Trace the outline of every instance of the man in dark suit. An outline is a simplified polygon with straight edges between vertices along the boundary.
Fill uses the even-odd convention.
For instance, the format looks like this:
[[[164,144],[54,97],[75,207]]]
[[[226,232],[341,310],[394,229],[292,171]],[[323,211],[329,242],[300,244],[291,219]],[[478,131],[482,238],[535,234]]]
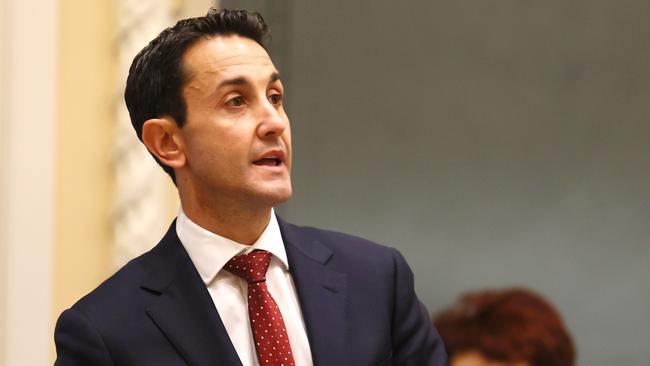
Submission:
[[[206,17],[183,20],[162,32],[134,58],[130,71],[124,96],[137,135],[177,185],[181,202],[180,213],[160,243],[147,253],[135,259],[61,315],[56,326],[57,365],[127,365],[274,365],[446,365],[444,348],[414,290],[412,272],[398,251],[344,234],[290,225],[274,215],[273,207],[291,197],[291,142],[289,122],[282,105],[284,92],[280,75],[262,45],[267,29],[260,15],[243,11],[211,10]]]

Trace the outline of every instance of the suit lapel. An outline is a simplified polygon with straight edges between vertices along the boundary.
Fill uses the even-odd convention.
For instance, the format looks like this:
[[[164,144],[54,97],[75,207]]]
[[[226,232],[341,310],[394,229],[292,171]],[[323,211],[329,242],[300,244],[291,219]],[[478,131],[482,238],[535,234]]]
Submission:
[[[204,284],[177,236],[174,221],[164,238],[152,251],[146,263],[148,274],[141,288],[159,295],[146,310],[148,315],[165,335],[190,366],[241,365],[240,361],[208,292]]]
[[[310,345],[314,365],[339,365],[346,364],[348,324],[347,313],[347,278],[345,274],[333,270],[328,264],[333,254],[327,247],[300,233],[298,228],[284,222],[278,218],[287,253],[289,265],[298,295]]]

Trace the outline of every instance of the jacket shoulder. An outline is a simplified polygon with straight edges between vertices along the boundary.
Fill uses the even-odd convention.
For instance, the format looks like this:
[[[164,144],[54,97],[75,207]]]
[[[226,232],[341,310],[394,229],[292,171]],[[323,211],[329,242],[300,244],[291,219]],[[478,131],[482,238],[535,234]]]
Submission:
[[[106,312],[107,308],[112,308],[115,310],[115,304],[119,304],[122,299],[134,299],[140,292],[140,285],[147,272],[146,266],[147,258],[151,253],[147,252],[138,257],[133,259],[123,266],[94,289],[77,301],[72,307],[81,312],[91,319],[97,315],[101,317]]]
[[[357,236],[335,231],[306,226],[299,226],[281,221],[281,229],[285,243],[289,241],[291,245],[297,246],[304,251],[318,252],[321,248],[326,248],[332,255],[332,260],[335,267],[352,269],[373,268],[382,272],[394,270],[395,262],[401,262],[402,257],[397,249]]]

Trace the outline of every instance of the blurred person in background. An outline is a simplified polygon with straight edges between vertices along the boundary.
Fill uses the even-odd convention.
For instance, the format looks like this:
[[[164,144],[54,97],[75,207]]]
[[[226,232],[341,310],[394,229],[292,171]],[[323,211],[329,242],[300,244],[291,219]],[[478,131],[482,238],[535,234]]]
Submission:
[[[529,290],[516,288],[501,290],[489,290],[466,293],[451,307],[434,316],[434,323],[443,338],[449,357],[450,366],[573,366],[575,362],[575,351],[572,339],[560,315],[549,302],[539,295]]]

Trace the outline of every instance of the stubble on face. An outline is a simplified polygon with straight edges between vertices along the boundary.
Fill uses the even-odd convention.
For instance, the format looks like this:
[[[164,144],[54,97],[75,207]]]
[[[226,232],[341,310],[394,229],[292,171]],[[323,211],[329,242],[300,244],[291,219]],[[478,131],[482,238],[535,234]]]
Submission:
[[[197,209],[215,212],[234,212],[244,210],[265,210],[270,212],[270,208],[289,199],[292,192],[290,176],[291,162],[291,142],[289,122],[282,104],[284,91],[279,74],[265,50],[252,40],[238,36],[218,36],[200,41],[187,51],[183,59],[183,64],[189,78],[183,90],[187,108],[186,121],[181,133],[187,163],[177,174],[184,210],[187,205],[196,205]]]

